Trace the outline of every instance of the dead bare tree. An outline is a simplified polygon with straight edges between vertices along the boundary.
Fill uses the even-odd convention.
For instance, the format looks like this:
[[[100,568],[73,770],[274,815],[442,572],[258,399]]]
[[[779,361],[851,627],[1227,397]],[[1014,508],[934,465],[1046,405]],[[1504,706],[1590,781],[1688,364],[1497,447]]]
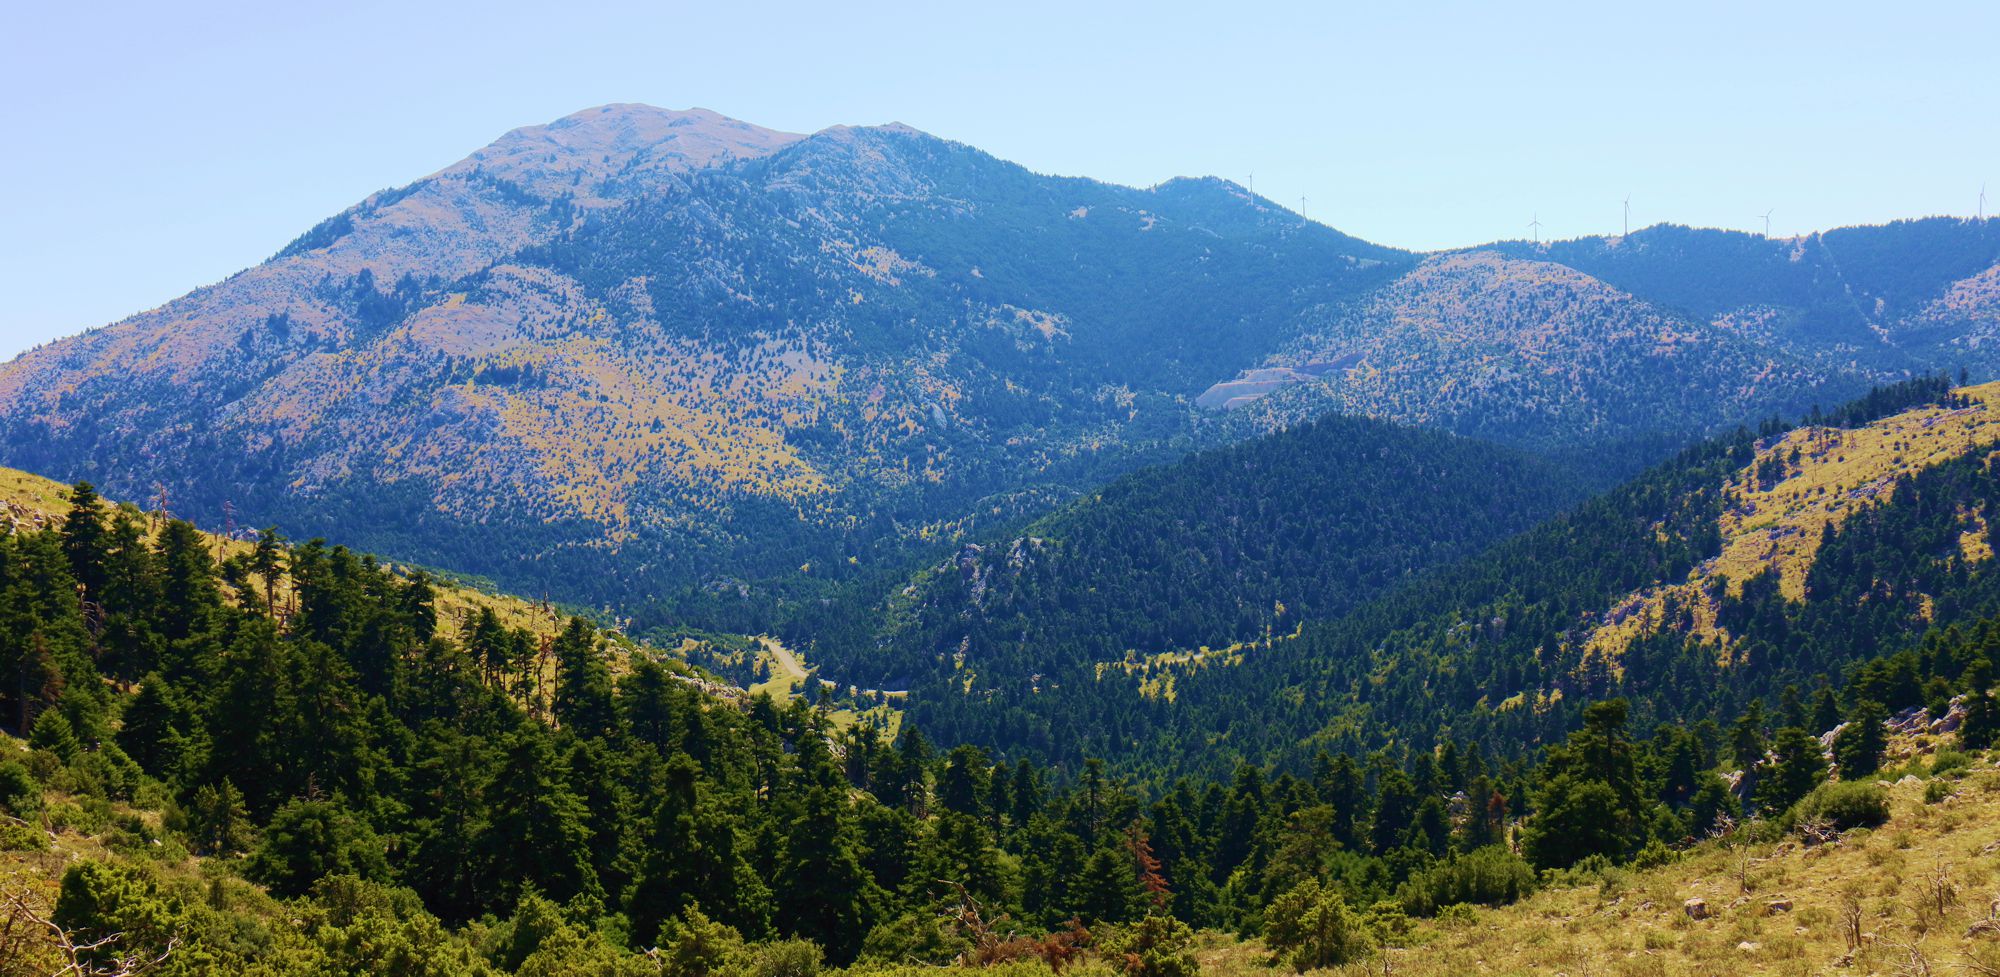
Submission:
[[[1951,876],[1949,865],[1940,861],[1922,879],[1924,907],[1934,922],[1941,921],[1959,902],[1959,888]]]
[[[1883,939],[1882,945],[1904,953],[1905,960],[1896,965],[1895,972],[1900,977],[1933,977],[1934,971],[1927,957],[1916,942],[1916,936],[1908,942]]]
[[[1850,891],[1843,894],[1841,905],[1841,932],[1850,953],[1858,953],[1862,947],[1863,939],[1862,931],[1863,909],[1857,893]]]

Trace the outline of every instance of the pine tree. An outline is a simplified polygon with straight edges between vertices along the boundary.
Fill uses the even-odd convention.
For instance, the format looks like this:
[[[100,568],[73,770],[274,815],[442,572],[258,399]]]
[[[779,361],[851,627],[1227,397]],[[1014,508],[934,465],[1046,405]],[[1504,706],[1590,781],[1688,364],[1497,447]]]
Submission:
[[[1832,745],[1834,757],[1842,780],[1857,780],[1874,773],[1878,769],[1887,744],[1887,738],[1884,724],[1887,718],[1886,708],[1871,700],[1862,700],[1855,704],[1847,723],[1834,738]]]
[[[1812,729],[1823,733],[1836,727],[1841,723],[1841,711],[1835,693],[1831,687],[1823,685],[1816,691],[1813,702]]]
[[[1772,816],[1781,813],[1803,798],[1827,778],[1827,763],[1818,740],[1798,727],[1786,727],[1779,730],[1773,742],[1772,756],[1762,768],[1755,793],[1758,806]]]
[[[675,756],[667,765],[659,804],[652,813],[640,864],[625,903],[640,944],[652,943],[663,924],[699,905],[714,919],[754,936],[765,934],[769,923],[770,893],[749,863],[735,826],[701,780],[698,768],[685,756]]]
[[[52,708],[45,711],[35,720],[29,739],[29,744],[33,749],[51,752],[66,763],[74,761],[83,749],[74,731],[73,725],[61,709]]]
[[[107,563],[109,550],[103,502],[89,482],[79,481],[69,491],[70,510],[62,524],[62,548],[77,584],[82,587],[85,599],[100,605],[105,598]]]
[[[938,803],[943,809],[976,818],[983,818],[986,813],[986,800],[990,792],[988,761],[985,752],[971,745],[962,745],[949,752],[937,786]]]
[[[1763,762],[1767,749],[1763,732],[1763,707],[1761,701],[1754,698],[1732,728],[1731,739],[1732,758],[1741,770],[1750,771]]]
[[[568,767],[553,749],[546,734],[530,726],[510,735],[501,746],[503,757],[491,788],[490,820],[480,840],[483,860],[491,876],[487,888],[498,905],[511,905],[528,884],[561,903],[583,894],[602,898],[600,885],[591,863],[588,812],[568,781]]]
[[[800,806],[787,831],[778,883],[778,918],[794,934],[822,944],[830,960],[842,965],[852,961],[859,950],[862,936],[877,919],[885,896],[861,863],[842,786],[813,786],[804,788]]]
[[[1141,889],[1130,857],[1123,844],[1110,840],[1092,853],[1080,873],[1076,910],[1087,923],[1122,923],[1137,918],[1142,914],[1147,894]]]
[[[283,538],[274,527],[267,527],[259,533],[251,555],[251,569],[263,580],[265,604],[268,611],[275,615],[280,613],[277,596],[277,589],[284,572],[284,555]]]
[[[554,716],[561,725],[580,736],[595,737],[608,735],[615,727],[616,718],[610,674],[599,653],[595,630],[581,618],[572,617],[553,645],[558,670],[556,688],[552,706]]]
[[[1991,748],[2000,737],[2000,704],[1996,704],[1992,691],[1994,682],[1992,665],[1985,656],[1973,658],[1960,677],[1960,688],[1965,696],[1964,713],[1958,733],[1960,748],[1968,750],[1983,750]]]
[[[195,527],[183,520],[169,520],[161,532],[156,547],[162,582],[161,600],[163,611],[159,630],[169,642],[180,641],[206,628],[209,616],[220,607],[220,595],[213,560]]]

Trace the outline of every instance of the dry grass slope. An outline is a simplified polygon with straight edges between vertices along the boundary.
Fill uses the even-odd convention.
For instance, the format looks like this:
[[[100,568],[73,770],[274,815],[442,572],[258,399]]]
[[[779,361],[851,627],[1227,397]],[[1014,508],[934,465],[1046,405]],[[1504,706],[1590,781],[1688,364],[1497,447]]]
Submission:
[[[1899,478],[2000,443],[2000,383],[1958,390],[1973,403],[1963,408],[1924,407],[1885,418],[1856,429],[1803,427],[1760,445],[1757,462],[1735,473],[1728,487],[1731,504],[1718,522],[1723,548],[1682,581],[1636,592],[1610,609],[1588,643],[1591,652],[1616,661],[1634,639],[1668,626],[1683,626],[1716,644],[1719,654],[1728,658],[1733,639],[1714,622],[1722,585],[1740,593],[1741,582],[1767,570],[1778,573],[1782,592],[1795,600],[1804,597],[1804,583],[1828,526],[1837,526],[1851,514],[1887,498]],[[1980,539],[1986,513],[1966,512],[1965,559],[1976,562],[1992,556]],[[1758,470],[1782,465],[1783,478],[1760,484]]]

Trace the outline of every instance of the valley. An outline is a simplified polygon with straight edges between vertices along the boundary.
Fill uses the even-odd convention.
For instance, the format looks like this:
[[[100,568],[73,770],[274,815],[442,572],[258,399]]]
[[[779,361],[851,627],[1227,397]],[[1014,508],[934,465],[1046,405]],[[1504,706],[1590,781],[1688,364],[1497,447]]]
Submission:
[[[2000,219],[1931,217],[1782,237],[1664,224],[1586,237],[1414,252],[1358,239],[1213,176],[1134,186],[1046,174],[902,124],[783,132],[713,113],[618,102],[515,130],[427,177],[368,195],[227,280],[0,363],[0,786],[0,975],[400,974],[412,977],[863,977],[993,971],[997,977],[1417,973],[1992,972],[2000,594],[1993,513],[2000,510]]]

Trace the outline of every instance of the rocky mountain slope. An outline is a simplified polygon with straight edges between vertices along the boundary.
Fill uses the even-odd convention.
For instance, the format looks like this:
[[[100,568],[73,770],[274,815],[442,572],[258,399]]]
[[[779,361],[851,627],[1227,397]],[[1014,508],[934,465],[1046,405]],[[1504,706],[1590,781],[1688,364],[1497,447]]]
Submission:
[[[1850,378],[1943,369],[1991,376],[2000,309],[1994,286],[2000,265],[2000,222],[1937,218],[1775,240],[1741,233],[1660,225],[1625,236],[1544,243],[1511,242],[1428,258],[1402,279],[1361,302],[1315,312],[1297,337],[1250,371],[1210,389],[1203,400],[1289,419],[1331,409],[1436,424],[1458,432],[1559,450],[1580,442],[1642,441],[1660,432],[1714,428],[1755,418],[1757,411],[1837,402],[1854,392]]]
[[[308,233],[268,263],[125,322],[29,353],[0,370],[0,415],[10,463],[139,495],[161,481],[179,510],[213,514],[228,500],[251,519],[317,532],[319,514],[347,509],[355,526],[383,526],[368,546],[531,584],[572,588],[617,551],[636,577],[695,578],[679,561],[700,552],[712,567],[765,572],[809,562],[835,567],[865,544],[999,490],[1125,462],[1123,448],[1185,438],[1197,425],[1186,397],[1278,340],[1298,310],[1385,282],[1408,258],[1295,219],[1219,181],[1179,181],[1146,191],[1042,176],[903,127],[837,128],[801,139],[705,114],[613,105],[514,133],[442,173],[371,198]]]
[[[371,197],[315,227],[266,263],[156,309],[0,364],[0,462],[62,479],[91,478],[122,497],[167,496],[175,510],[214,522],[228,503],[249,523],[341,537],[392,556],[489,575],[516,589],[627,603],[688,587],[725,588],[777,577],[818,579],[896,563],[979,522],[1023,519],[1142,463],[1338,411],[1437,426],[1545,451],[1606,451],[1625,464],[1745,419],[1842,399],[1926,363],[1975,357],[1991,327],[1993,235],[1984,228],[1861,229],[1836,247],[1793,245],[1647,231],[1616,242],[1419,257],[1313,225],[1222,180],[1177,180],[1144,190],[1042,175],[900,125],[779,134],[708,112],[614,104],[510,133],[447,170]],[[1802,273],[1817,311],[1835,294],[1885,309],[1859,328],[1763,312]],[[1711,301],[1707,275],[1718,253],[1786,247],[1804,254]]]

